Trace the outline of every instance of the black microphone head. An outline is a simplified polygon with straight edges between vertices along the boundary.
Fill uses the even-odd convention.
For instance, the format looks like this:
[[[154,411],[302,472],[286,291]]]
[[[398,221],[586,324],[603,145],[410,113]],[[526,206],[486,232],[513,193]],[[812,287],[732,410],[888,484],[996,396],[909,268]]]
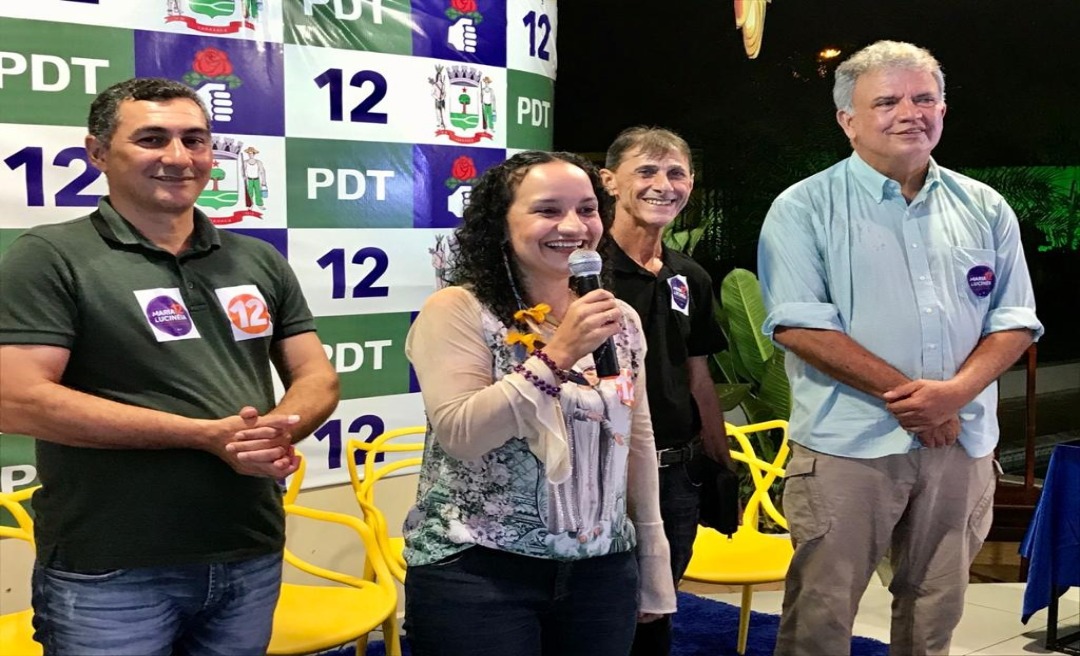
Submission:
[[[600,254],[593,250],[583,249],[577,249],[569,255],[568,262],[571,276],[576,277],[595,275],[600,275],[602,268],[602,260]]]

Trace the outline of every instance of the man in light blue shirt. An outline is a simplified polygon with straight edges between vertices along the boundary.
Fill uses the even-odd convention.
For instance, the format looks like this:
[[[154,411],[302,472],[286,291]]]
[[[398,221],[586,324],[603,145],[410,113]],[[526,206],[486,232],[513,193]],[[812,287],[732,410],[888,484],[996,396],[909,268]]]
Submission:
[[[763,331],[784,348],[793,397],[790,433],[794,445],[783,500],[796,550],[788,575],[777,655],[846,654],[859,601],[879,560],[889,550],[895,574],[891,654],[948,654],[952,632],[961,617],[969,567],[989,529],[995,481],[992,453],[998,438],[995,381],[1041,333],[1016,217],[1001,195],[985,185],[937,165],[930,156],[940,137],[945,110],[943,74],[930,52],[912,45],[882,40],[854,54],[837,69],[834,90],[838,121],[854,148],[853,156],[787,189],[775,201],[764,222],[759,245],[759,270],[768,314]]]

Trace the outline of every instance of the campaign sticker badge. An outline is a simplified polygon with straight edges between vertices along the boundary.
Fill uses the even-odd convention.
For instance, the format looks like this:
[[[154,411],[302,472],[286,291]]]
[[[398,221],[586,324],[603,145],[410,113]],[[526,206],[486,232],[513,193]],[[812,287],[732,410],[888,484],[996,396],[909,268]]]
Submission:
[[[272,319],[264,297],[255,285],[248,284],[216,289],[215,293],[230,322],[234,339],[240,341],[270,336],[273,332]]]
[[[671,295],[671,308],[689,316],[689,309],[690,295],[686,277],[682,275],[675,275],[668,279]]]
[[[166,342],[202,338],[185,304],[178,288],[157,288],[155,289],[137,290],[133,291],[152,333],[158,342]]]
[[[995,276],[993,271],[990,267],[983,265],[977,265],[968,270],[966,277],[969,288],[976,297],[983,298],[989,296],[992,292],[995,286]]]

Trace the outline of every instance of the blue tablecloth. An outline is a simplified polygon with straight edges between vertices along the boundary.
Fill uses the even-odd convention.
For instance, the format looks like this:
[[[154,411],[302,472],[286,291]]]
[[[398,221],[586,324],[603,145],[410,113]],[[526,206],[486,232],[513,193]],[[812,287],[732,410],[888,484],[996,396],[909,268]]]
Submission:
[[[1020,548],[1020,554],[1031,560],[1023,601],[1022,622],[1026,623],[1033,614],[1049,605],[1055,585],[1060,596],[1068,586],[1080,586],[1080,447],[1060,444],[1054,448],[1039,502]]]

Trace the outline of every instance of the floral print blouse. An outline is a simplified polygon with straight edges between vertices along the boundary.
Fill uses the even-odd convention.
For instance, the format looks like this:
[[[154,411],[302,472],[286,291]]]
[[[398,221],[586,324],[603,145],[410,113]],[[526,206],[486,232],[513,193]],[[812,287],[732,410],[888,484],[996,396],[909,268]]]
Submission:
[[[416,504],[405,519],[405,558],[409,566],[428,565],[475,545],[546,559],[575,560],[637,549],[642,590],[641,612],[673,612],[675,599],[659,508],[655,448],[644,390],[644,339],[636,312],[623,302],[624,329],[613,338],[622,374],[618,379],[596,380],[591,353],[574,365],[571,380],[561,384],[559,399],[547,396],[513,368],[519,364],[550,384],[559,384],[550,370],[520,344],[507,344],[507,328],[465,288],[451,286],[430,296],[407,337],[406,352],[417,372],[429,421]],[[533,324],[533,332],[550,335],[550,327]]]

